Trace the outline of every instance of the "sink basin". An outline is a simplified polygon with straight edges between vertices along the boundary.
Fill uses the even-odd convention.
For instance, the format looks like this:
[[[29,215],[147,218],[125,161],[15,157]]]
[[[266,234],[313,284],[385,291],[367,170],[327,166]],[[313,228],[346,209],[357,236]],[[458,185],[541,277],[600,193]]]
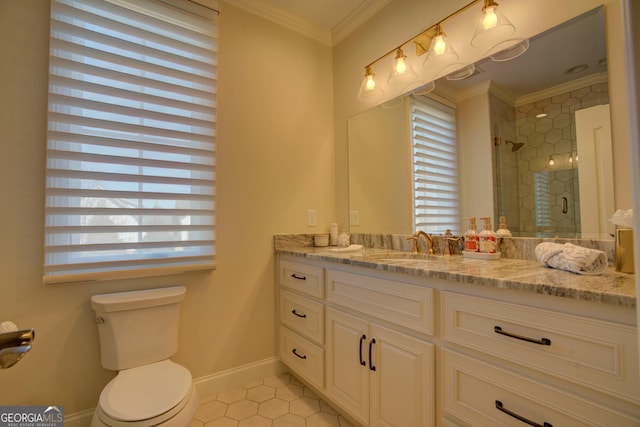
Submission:
[[[372,260],[397,264],[406,264],[415,263],[420,261],[425,262],[442,257],[442,255],[419,253],[415,253],[396,251],[389,251],[391,252],[367,253],[362,255],[362,260]]]

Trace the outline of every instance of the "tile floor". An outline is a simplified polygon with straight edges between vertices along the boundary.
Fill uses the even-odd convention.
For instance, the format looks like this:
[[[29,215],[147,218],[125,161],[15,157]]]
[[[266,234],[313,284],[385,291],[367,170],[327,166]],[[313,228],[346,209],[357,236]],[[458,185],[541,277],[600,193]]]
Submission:
[[[221,393],[212,398],[201,401],[191,427],[350,427],[356,427],[290,374],[284,374],[279,376],[266,378],[260,381],[227,392]]]

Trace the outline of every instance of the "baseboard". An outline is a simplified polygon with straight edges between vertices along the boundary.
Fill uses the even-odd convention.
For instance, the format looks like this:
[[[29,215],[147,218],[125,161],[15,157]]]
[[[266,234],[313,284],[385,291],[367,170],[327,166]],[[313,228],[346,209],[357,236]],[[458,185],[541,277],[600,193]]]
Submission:
[[[194,384],[196,387],[200,401],[204,401],[212,398],[219,393],[237,388],[243,385],[251,383],[267,377],[280,375],[289,371],[277,356],[223,371],[218,373],[195,379]],[[94,410],[94,408],[65,416],[64,423],[65,427],[86,427],[90,425]]]
[[[64,417],[64,427],[86,427],[91,425],[91,421],[95,407],[87,410],[75,413]]]
[[[289,371],[286,367],[280,360],[278,356],[266,359],[203,377],[194,380],[200,400],[203,401],[213,397],[219,393],[237,388],[243,385],[251,383],[267,377],[279,375]]]

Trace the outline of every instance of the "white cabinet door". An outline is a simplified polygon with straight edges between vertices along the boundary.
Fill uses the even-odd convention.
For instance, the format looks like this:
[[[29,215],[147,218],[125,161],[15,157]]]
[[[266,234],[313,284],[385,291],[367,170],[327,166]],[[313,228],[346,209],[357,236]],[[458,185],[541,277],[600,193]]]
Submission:
[[[371,337],[368,345],[372,347],[370,364],[371,388],[371,426],[434,426],[434,348],[433,344],[413,338],[401,333],[371,323],[369,329]]]
[[[364,424],[373,426],[420,427],[434,426],[434,345],[331,308],[326,309],[326,393]]]
[[[369,386],[368,341],[367,331],[368,323],[361,319],[327,307],[326,314],[326,375],[325,386],[327,395],[350,412],[355,417],[365,424],[369,424]]]

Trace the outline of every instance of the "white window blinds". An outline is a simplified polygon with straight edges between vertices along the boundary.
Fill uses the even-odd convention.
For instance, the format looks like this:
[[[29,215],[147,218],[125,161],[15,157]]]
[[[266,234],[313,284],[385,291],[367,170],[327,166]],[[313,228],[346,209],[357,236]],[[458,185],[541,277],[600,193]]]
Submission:
[[[188,2],[189,11],[162,2],[146,0],[54,0],[51,5],[50,62],[46,178],[44,282],[51,283],[153,275],[215,267],[215,134],[217,57],[217,35],[216,12]]]
[[[456,137],[455,110],[445,105],[423,96],[412,96],[411,101],[411,116],[413,156],[413,176],[414,222],[415,228],[430,233],[442,233],[449,229],[455,234],[459,234],[459,216]]]

